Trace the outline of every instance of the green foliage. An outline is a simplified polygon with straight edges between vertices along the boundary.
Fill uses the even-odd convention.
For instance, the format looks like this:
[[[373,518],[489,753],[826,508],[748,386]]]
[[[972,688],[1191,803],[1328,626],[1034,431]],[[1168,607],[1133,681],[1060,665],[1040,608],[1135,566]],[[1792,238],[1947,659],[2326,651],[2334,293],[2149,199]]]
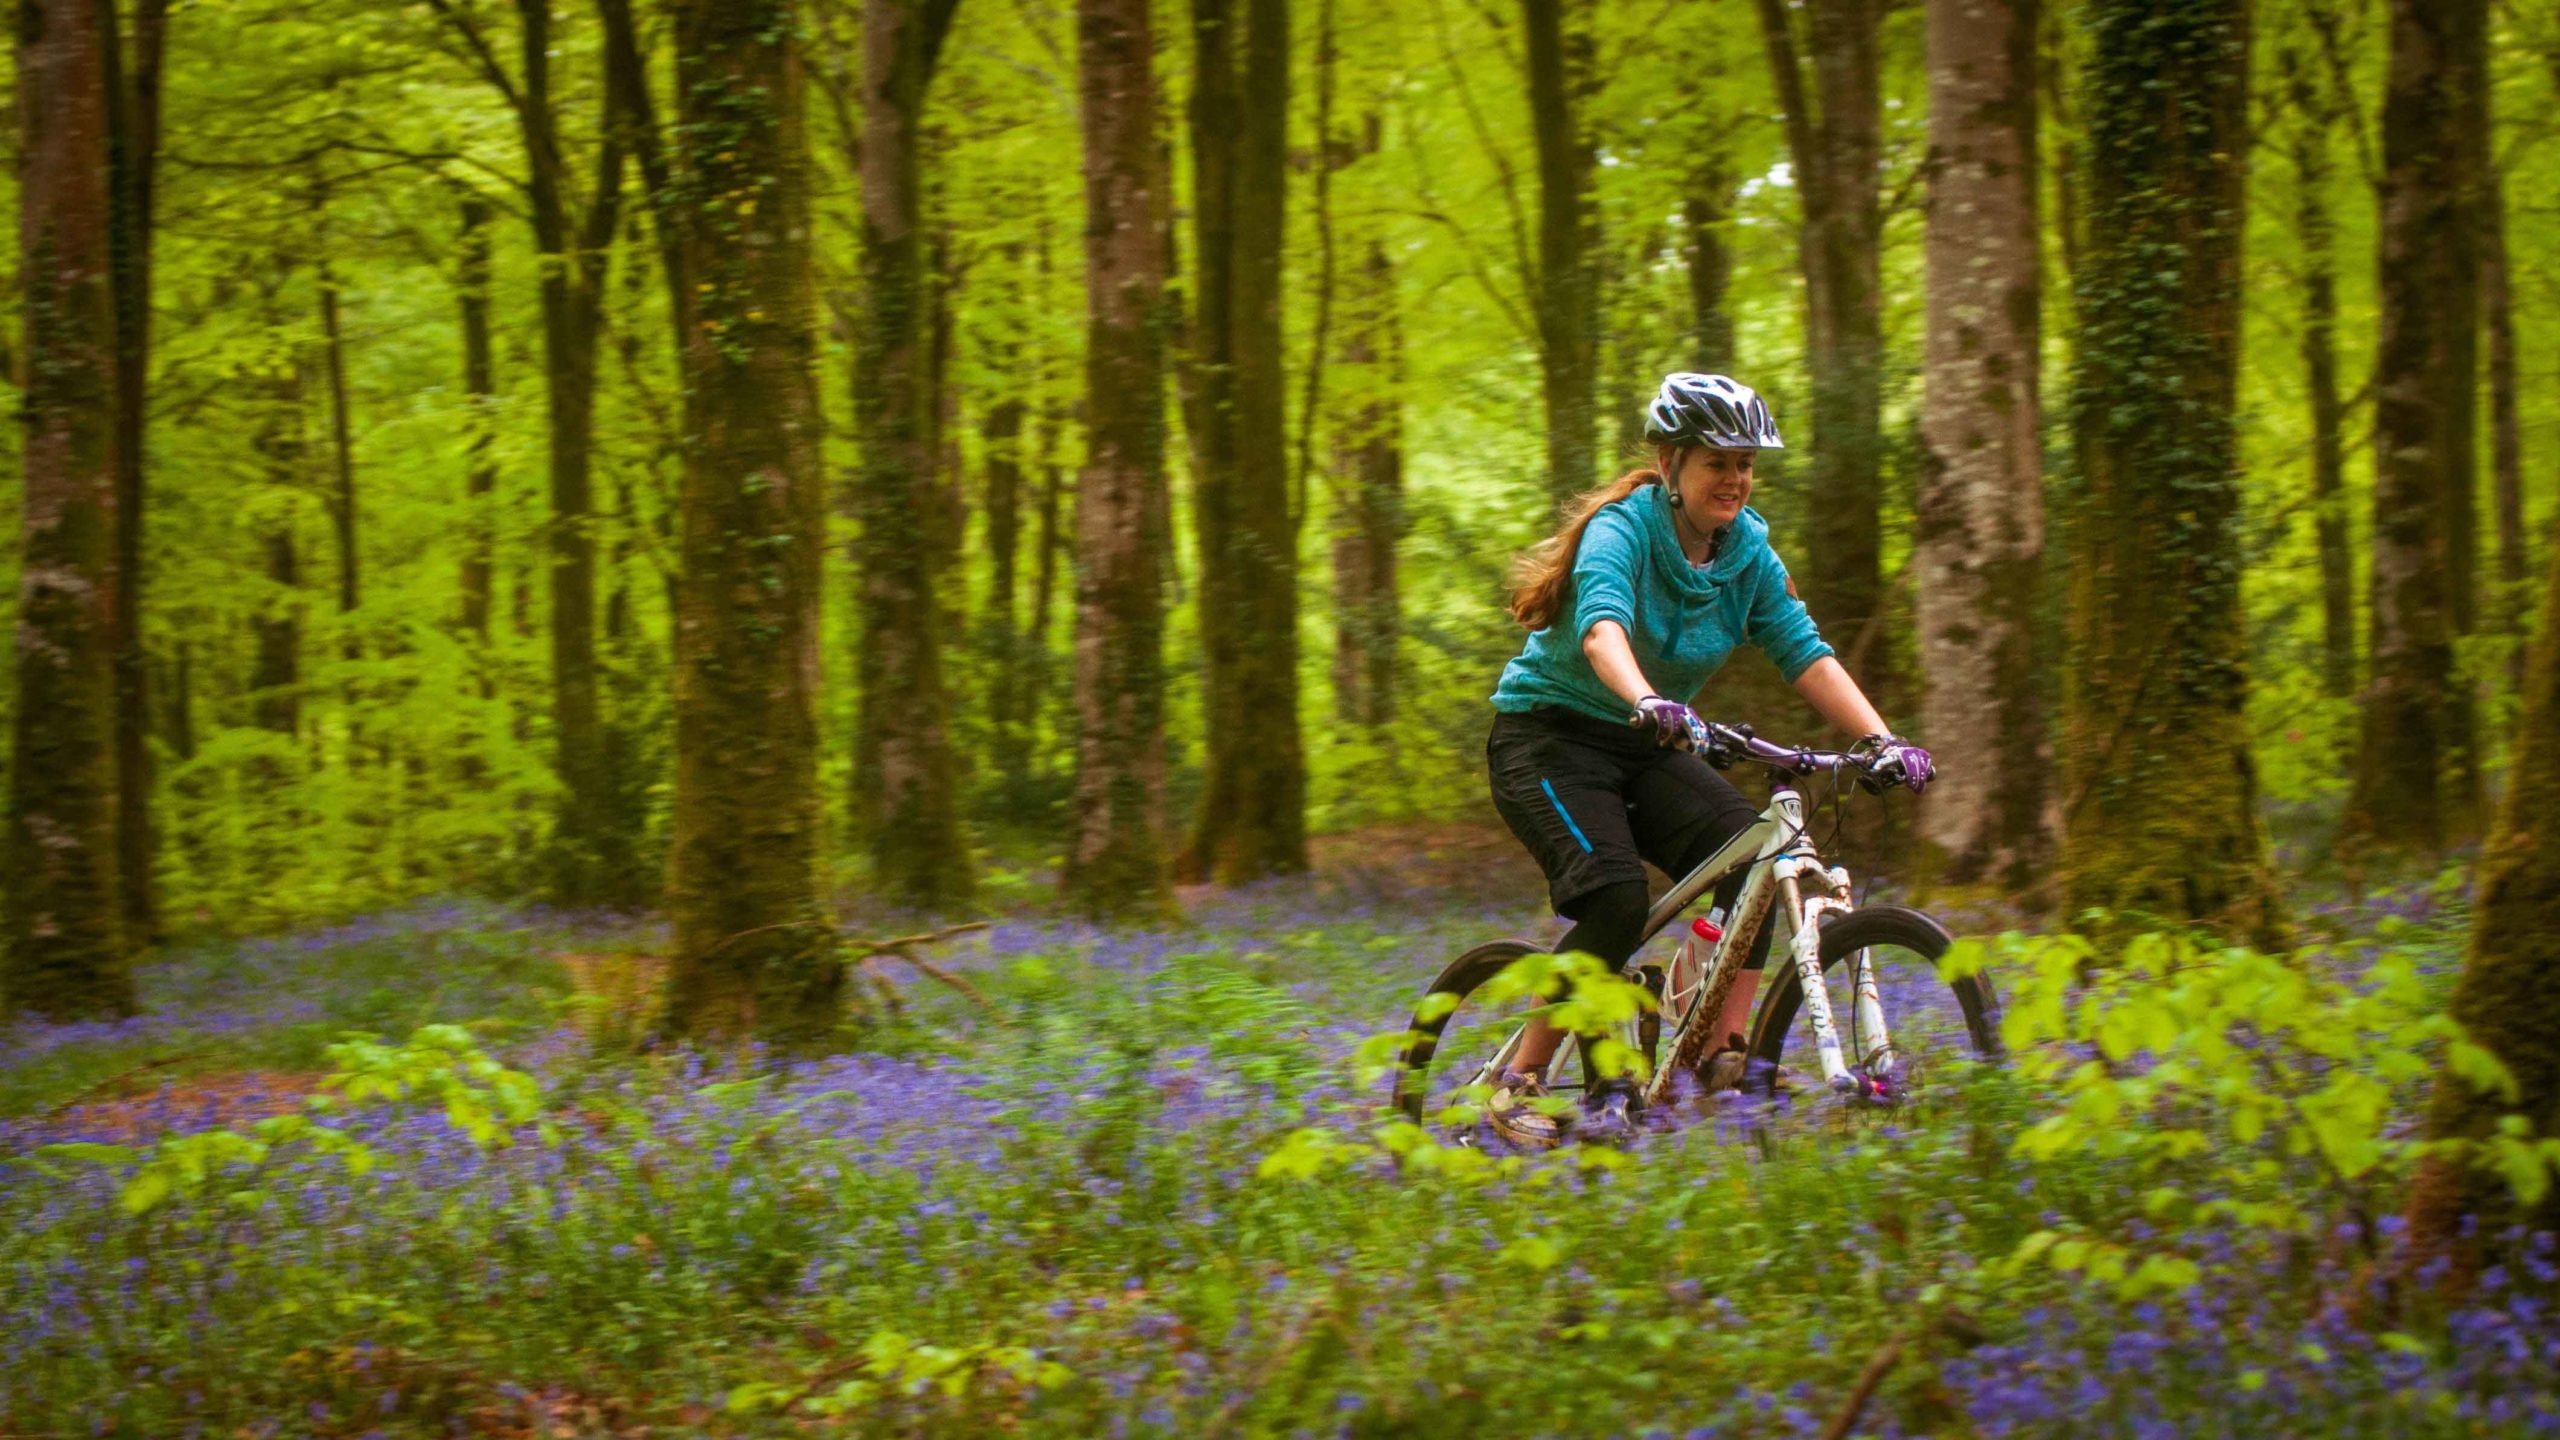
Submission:
[[[289,1161],[305,1156],[335,1161],[352,1177],[369,1176],[380,1162],[379,1152],[340,1129],[321,1124],[311,1117],[370,1102],[442,1101],[446,1121],[481,1149],[513,1144],[509,1129],[534,1120],[539,1092],[532,1076],[506,1067],[487,1055],[465,1027],[445,1024],[423,1027],[400,1047],[358,1036],[331,1048],[331,1059],[341,1066],[307,1104],[308,1113],[271,1116],[242,1131],[224,1127],[164,1137],[145,1150],[91,1142],[44,1145],[31,1152],[34,1162],[71,1161],[128,1171],[120,1186],[117,1203],[128,1216],[139,1216],[173,1200],[198,1201],[222,1183],[221,1203],[234,1209],[257,1210],[276,1202],[269,1187]]]
[[[2019,1131],[2012,1150],[2030,1163],[2112,1166],[2145,1182],[2136,1216],[2160,1239],[2155,1247],[2132,1245],[2087,1226],[2040,1229],[2023,1239],[2006,1264],[2086,1274],[2128,1298],[2195,1285],[2204,1272],[2177,1248],[2181,1234],[2233,1227],[2266,1240],[2319,1237],[2346,1221],[2368,1259],[2380,1254],[2380,1225],[2419,1159],[2446,1147],[2421,1138],[2406,1118],[2442,1074],[2514,1098],[2514,1081],[2492,1053],[2466,1039],[2442,1006],[2441,982],[2422,971],[2413,926],[2386,920],[2368,963],[2349,969],[2330,951],[2277,955],[2214,945],[2187,934],[2146,934],[2103,949],[2077,934],[2017,935],[1960,943],[1942,963],[1952,974],[1992,966],[2006,990],[2003,1032],[2022,1082],[2054,1097],[2055,1109]],[[2472,1162],[2500,1169],[2521,1196],[2545,1193],[2560,1143],[2535,1140],[2530,1122],[2516,1117]]]

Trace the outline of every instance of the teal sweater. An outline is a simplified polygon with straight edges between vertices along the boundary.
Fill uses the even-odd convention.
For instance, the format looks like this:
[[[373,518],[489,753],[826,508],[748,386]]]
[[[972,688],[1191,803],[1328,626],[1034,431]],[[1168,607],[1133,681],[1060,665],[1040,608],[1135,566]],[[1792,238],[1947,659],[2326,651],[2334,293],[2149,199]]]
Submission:
[[[1766,522],[1748,506],[1740,512],[1708,567],[1692,566],[1679,545],[1672,512],[1659,485],[1648,485],[1596,512],[1581,539],[1566,608],[1554,623],[1529,635],[1523,651],[1504,668],[1491,702],[1498,711],[1515,712],[1551,705],[1620,723],[1631,707],[1600,682],[1582,651],[1581,641],[1600,619],[1616,620],[1625,630],[1641,672],[1665,697],[1688,703],[1738,644],[1751,643],[1767,653],[1790,682],[1821,657],[1832,654],[1801,601],[1789,592],[1786,569],[1768,542]]]

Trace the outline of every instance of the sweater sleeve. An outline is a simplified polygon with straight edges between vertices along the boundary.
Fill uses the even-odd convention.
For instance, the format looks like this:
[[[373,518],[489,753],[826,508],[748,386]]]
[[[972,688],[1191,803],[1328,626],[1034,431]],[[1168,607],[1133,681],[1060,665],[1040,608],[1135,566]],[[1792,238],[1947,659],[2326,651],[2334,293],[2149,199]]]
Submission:
[[[1747,628],[1747,640],[1767,653],[1790,684],[1818,660],[1835,652],[1822,638],[1804,603],[1791,592],[1784,564],[1772,552],[1758,569]]]
[[[1571,635],[1577,645],[1600,620],[1614,620],[1631,633],[1635,627],[1635,572],[1641,552],[1642,535],[1621,504],[1599,509],[1584,531],[1573,568],[1573,607]]]

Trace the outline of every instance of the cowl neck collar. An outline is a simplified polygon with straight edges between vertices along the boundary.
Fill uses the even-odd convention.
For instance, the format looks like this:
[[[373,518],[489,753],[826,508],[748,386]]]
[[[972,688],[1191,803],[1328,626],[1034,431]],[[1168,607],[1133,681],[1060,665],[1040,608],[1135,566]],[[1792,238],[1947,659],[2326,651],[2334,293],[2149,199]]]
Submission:
[[[1728,527],[1711,563],[1703,567],[1692,564],[1681,545],[1676,518],[1663,484],[1648,485],[1637,497],[1655,555],[1665,573],[1682,589],[1700,593],[1739,577],[1766,542],[1767,523],[1747,504]]]

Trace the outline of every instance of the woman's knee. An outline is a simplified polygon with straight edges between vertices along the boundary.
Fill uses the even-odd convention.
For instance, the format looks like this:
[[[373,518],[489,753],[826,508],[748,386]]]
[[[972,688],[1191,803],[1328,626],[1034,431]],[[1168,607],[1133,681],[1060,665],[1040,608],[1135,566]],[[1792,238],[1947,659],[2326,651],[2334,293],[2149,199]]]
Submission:
[[[1626,880],[1604,884],[1578,897],[1566,907],[1565,914],[1576,923],[1561,943],[1561,948],[1585,951],[1612,965],[1622,965],[1639,943],[1650,906],[1648,887],[1642,880]]]

